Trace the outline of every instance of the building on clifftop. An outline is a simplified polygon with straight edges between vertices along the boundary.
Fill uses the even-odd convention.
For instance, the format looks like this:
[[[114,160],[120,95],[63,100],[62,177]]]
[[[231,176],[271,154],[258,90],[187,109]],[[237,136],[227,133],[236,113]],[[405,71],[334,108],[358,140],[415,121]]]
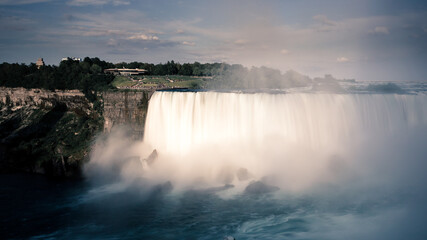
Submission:
[[[36,63],[37,69],[39,69],[43,66],[45,66],[45,64],[43,60],[43,58],[38,58],[37,62]]]
[[[81,58],[73,57],[65,57],[61,59],[61,63],[63,61],[68,61],[69,60],[81,62],[83,60]]]
[[[119,68],[109,68],[111,69],[106,69],[105,68],[104,73],[109,73],[115,75],[122,75],[126,76],[135,75],[142,75],[146,73],[147,72],[145,69],[141,69],[135,68],[137,69]]]

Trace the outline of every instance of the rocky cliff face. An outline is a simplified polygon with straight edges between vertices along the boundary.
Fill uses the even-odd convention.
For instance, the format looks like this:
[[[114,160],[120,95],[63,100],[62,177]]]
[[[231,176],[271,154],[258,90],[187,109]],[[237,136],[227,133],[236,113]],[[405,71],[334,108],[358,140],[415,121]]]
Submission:
[[[103,101],[104,131],[109,133],[113,128],[121,126],[126,127],[132,135],[133,139],[142,139],[144,131],[144,127],[148,106],[148,102],[155,90],[148,90],[144,91],[126,91],[106,92],[102,93]]]
[[[11,88],[10,88],[0,87],[0,107],[9,107],[14,109],[18,109],[22,107],[28,107],[47,108],[54,107],[57,103],[61,103],[65,105],[68,109],[73,110],[79,109],[83,111],[88,115],[91,113],[93,106],[86,98],[83,93],[77,90],[55,91],[51,91],[40,89]]]
[[[103,92],[100,96],[102,108],[97,111],[94,108],[94,104],[88,101],[84,94],[77,90],[61,91],[52,91],[37,89],[11,88],[0,88],[0,172],[26,171],[56,176],[75,176],[79,174],[82,165],[88,158],[92,142],[100,132],[109,132],[114,128],[123,126],[129,130],[130,137],[137,139],[142,139],[149,100],[154,91],[119,91]]]
[[[93,104],[89,102],[80,91],[51,91],[36,89],[12,88],[0,88],[0,172],[23,171],[41,173],[56,176],[73,176],[78,175],[82,164],[88,155],[90,143],[95,135],[102,129],[103,120],[101,115],[93,109]]]

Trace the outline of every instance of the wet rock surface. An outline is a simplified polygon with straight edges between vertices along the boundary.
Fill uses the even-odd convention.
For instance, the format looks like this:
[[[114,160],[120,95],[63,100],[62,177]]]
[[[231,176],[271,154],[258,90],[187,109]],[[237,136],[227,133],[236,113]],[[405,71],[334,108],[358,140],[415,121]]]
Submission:
[[[156,149],[154,149],[152,153],[145,159],[144,160],[147,164],[149,166],[155,163],[158,157],[158,154]]]
[[[113,128],[126,126],[132,133],[132,137],[139,140],[143,137],[145,121],[147,114],[148,106],[148,102],[151,96],[154,92],[154,90],[149,90],[145,91],[118,91],[102,92],[103,102],[104,130],[106,132],[110,132]]]

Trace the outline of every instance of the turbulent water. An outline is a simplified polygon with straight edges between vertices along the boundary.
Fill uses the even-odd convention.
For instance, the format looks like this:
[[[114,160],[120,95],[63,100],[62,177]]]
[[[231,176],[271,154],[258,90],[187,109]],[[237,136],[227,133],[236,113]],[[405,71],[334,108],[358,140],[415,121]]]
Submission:
[[[421,90],[384,94],[379,87],[367,86],[363,88],[354,88],[352,93],[342,94],[296,92],[284,93],[184,92],[155,92],[150,101],[143,142],[130,142],[123,131],[117,131],[100,140],[94,149],[91,160],[86,169],[87,182],[76,184],[52,182],[40,179],[20,185],[21,176],[3,177],[2,182],[13,180],[16,186],[1,186],[0,200],[5,206],[9,195],[19,199],[2,214],[4,235],[10,238],[27,238],[172,239],[222,239],[228,235],[240,239],[426,239],[427,193],[425,169],[427,153],[427,95]],[[266,191],[251,191],[254,182],[262,183]],[[396,91],[395,85],[385,86],[386,91]],[[158,155],[155,159],[148,157],[155,148]],[[19,192],[19,188],[25,188],[25,194]]]

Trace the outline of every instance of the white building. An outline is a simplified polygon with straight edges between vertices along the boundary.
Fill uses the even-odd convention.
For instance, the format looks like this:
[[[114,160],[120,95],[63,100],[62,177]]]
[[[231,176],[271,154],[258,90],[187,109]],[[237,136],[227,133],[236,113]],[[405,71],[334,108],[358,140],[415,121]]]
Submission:
[[[145,69],[141,69],[135,68],[137,69],[119,68],[112,68],[110,69],[105,69],[104,72],[106,73],[110,73],[116,75],[123,75],[127,76],[132,75],[141,75],[146,73],[146,71]]]
[[[74,61],[80,61],[78,62],[82,61],[81,58],[73,57],[65,57],[61,59],[61,63],[63,61],[73,60]]]

